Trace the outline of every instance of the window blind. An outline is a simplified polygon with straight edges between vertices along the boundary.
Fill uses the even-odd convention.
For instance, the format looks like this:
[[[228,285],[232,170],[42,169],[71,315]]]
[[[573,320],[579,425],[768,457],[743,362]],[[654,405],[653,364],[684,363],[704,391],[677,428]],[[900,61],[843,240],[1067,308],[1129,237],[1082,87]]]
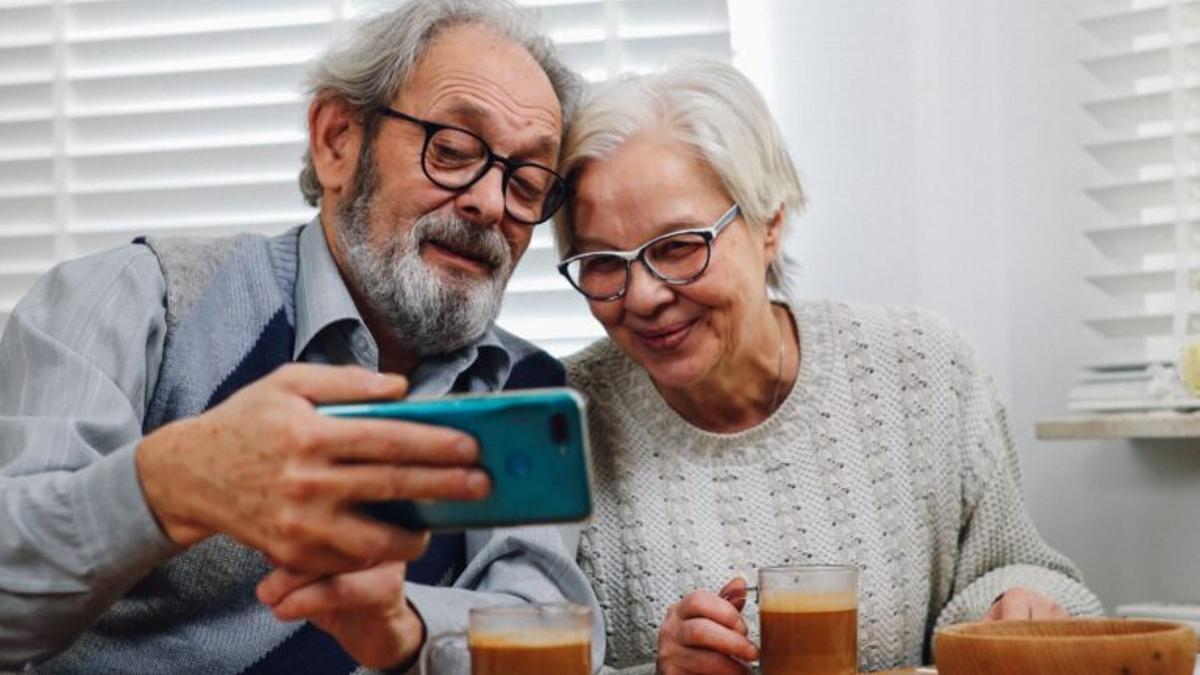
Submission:
[[[349,20],[393,3],[373,0],[0,0],[0,326],[35,279],[57,262],[125,243],[140,234],[169,233],[217,237],[238,232],[277,233],[313,217],[296,185],[306,139],[304,124],[306,102],[300,84],[309,64]],[[729,61],[731,54],[726,0],[526,0],[542,14],[542,23],[569,63],[591,81],[659,68],[671,53],[685,50]],[[584,304],[552,267],[557,258],[549,225],[538,226],[529,250],[515,272],[498,323],[561,356],[603,334]]]
[[[1100,261],[1087,278],[1097,310],[1084,321],[1100,345],[1095,359],[1086,365],[1070,395],[1070,407],[1079,410],[1144,410],[1200,407],[1200,402],[1180,379],[1178,364],[1183,350],[1200,338],[1200,144],[1200,0],[1107,0],[1093,3],[1094,13],[1081,23],[1094,38],[1093,51],[1082,63],[1099,84],[1100,95],[1083,106],[1096,124],[1096,139],[1085,146],[1105,180],[1086,189],[1102,218],[1085,232]]]

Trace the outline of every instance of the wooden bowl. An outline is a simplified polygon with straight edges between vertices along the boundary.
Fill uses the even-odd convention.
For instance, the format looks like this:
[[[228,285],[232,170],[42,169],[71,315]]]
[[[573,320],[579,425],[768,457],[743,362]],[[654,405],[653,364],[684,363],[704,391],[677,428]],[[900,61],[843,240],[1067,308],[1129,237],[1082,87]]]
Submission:
[[[1073,619],[1060,621],[1017,621],[958,624],[937,631],[934,644],[935,660],[939,675],[1192,675],[1196,657],[1197,641],[1195,632],[1186,625],[1161,621],[1106,619]]]

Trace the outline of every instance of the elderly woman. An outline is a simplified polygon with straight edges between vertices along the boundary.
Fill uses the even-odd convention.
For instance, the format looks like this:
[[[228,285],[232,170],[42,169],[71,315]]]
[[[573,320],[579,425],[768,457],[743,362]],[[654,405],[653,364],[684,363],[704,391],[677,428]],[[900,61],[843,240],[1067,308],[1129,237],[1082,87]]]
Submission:
[[[981,619],[1050,618],[1101,612],[1072,563],[1041,540],[1022,503],[1017,460],[1000,403],[968,344],[942,320],[918,309],[798,300],[787,288],[789,262],[782,244],[804,197],[780,132],[752,84],[730,66],[699,61],[656,75],[624,80],[596,93],[580,112],[568,138],[562,164],[574,196],[555,233],[564,258],[559,266],[609,335],[568,360],[569,380],[588,395],[596,475],[596,514],[582,540],[580,558],[604,609],[608,628],[607,666],[663,672],[736,673],[757,656],[756,612],[739,615],[739,576],[772,564],[851,563],[860,569],[860,654],[864,670],[913,665],[927,658],[931,631],[944,623]]]

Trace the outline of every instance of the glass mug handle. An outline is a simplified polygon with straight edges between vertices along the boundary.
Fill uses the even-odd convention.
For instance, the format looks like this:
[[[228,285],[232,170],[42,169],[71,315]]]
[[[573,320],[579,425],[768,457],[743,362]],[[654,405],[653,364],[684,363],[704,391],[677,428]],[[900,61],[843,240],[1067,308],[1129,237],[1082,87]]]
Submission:
[[[759,588],[755,585],[748,584],[745,589],[746,596],[745,600],[747,604],[757,604],[759,599],[758,594]],[[730,603],[734,602],[737,598],[738,594],[728,593],[718,596]],[[760,666],[760,661],[756,660],[746,664],[756,669]],[[756,645],[756,647],[761,647],[761,645]]]
[[[462,642],[462,649],[456,652],[469,659],[467,645],[468,632],[462,631],[438,634],[427,641],[421,652],[419,661],[420,665],[419,675],[445,675],[446,671],[435,671],[430,666],[434,661],[434,653],[446,646]]]

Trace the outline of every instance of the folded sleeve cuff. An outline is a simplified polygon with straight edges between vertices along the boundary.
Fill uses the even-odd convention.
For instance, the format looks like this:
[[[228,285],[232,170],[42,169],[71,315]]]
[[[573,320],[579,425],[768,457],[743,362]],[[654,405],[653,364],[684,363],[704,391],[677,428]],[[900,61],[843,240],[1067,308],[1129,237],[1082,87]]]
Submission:
[[[146,501],[137,471],[136,456],[138,443],[134,441],[83,469],[77,477],[75,506],[78,510],[75,517],[85,535],[82,539],[91,548],[88,552],[95,575],[101,578],[122,578],[141,575],[180,552],[181,548],[165,535]]]
[[[409,583],[406,587],[406,597],[421,617],[426,630],[425,642],[422,646],[423,652],[436,637],[453,632],[466,632],[468,613],[471,608],[480,605],[480,594],[464,590]],[[437,652],[437,666],[433,672],[467,673],[468,659],[465,651],[455,651],[447,649]],[[415,675],[421,672],[419,660],[403,673]]]
[[[1034,591],[1055,601],[1072,616],[1099,616],[1103,614],[1103,608],[1097,597],[1079,581],[1058,571],[1032,565],[1009,565],[991,571],[975,580],[955,595],[942,611],[936,624],[938,628],[951,624],[979,620],[984,615],[998,595],[1013,588],[1020,587]]]

